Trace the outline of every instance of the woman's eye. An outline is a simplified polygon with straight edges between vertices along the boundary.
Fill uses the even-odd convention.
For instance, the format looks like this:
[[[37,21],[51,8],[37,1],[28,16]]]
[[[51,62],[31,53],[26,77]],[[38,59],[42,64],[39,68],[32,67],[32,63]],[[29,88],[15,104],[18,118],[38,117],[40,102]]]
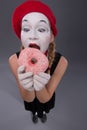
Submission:
[[[40,32],[44,32],[47,31],[43,28],[39,28],[38,31]]]
[[[23,31],[26,32],[30,31],[30,29],[28,28],[23,28]]]

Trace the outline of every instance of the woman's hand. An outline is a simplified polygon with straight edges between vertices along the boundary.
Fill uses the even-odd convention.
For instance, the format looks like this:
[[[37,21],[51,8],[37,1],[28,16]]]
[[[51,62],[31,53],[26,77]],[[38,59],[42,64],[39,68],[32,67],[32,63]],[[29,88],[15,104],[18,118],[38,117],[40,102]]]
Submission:
[[[29,91],[33,91],[34,89],[34,88],[33,85],[34,87],[33,82],[33,73],[31,72],[25,72],[25,66],[20,66],[17,71],[19,81],[23,88]]]
[[[48,82],[50,78],[50,75],[46,73],[42,72],[41,72],[38,74],[34,75],[33,79],[34,83],[34,89],[37,91],[39,91],[43,89]]]

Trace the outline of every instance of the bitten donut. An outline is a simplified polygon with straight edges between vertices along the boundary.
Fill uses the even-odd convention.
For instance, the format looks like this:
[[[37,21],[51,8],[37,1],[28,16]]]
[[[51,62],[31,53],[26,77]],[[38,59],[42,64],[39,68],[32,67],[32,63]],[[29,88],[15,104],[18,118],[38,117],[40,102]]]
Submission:
[[[19,66],[24,65],[26,68],[26,72],[34,72],[32,73],[36,74],[40,72],[45,72],[48,67],[49,64],[48,59],[40,50],[33,48],[29,48],[31,47],[27,48],[26,48],[22,50],[19,56],[18,61]]]

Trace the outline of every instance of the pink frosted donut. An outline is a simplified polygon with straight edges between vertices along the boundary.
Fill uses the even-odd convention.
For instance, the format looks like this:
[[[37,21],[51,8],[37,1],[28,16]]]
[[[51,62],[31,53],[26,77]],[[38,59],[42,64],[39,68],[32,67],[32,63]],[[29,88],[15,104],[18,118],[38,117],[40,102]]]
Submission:
[[[48,60],[48,59],[40,50],[33,48],[26,48],[22,50],[19,56],[18,62],[19,66],[23,65],[26,66],[26,72],[34,72],[32,73],[36,74],[40,72],[45,72],[48,67],[48,63],[49,65]]]

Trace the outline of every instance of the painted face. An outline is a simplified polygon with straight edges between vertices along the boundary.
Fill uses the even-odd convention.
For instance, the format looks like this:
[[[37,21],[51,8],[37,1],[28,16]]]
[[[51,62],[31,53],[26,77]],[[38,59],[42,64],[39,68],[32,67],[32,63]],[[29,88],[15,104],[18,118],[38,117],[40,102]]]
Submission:
[[[52,35],[50,27],[50,24],[47,17],[41,13],[32,12],[34,13],[30,13],[24,16],[22,20],[21,31],[21,38],[22,46],[23,44],[24,48],[29,47],[34,47],[40,49],[44,54],[48,48],[50,43],[52,40]]]

